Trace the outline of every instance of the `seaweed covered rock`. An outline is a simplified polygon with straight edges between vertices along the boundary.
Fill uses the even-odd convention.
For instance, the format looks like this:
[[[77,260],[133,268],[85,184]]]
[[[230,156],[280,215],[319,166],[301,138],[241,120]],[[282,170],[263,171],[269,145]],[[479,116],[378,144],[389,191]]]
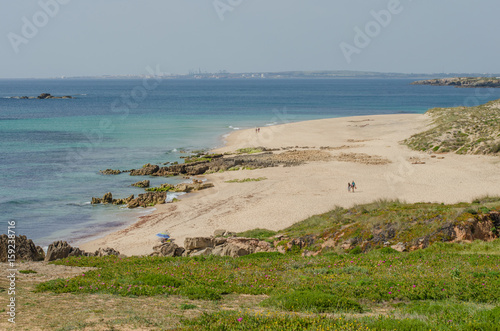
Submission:
[[[138,197],[132,200],[128,203],[128,208],[133,208],[142,207],[153,206],[157,204],[164,204],[167,196],[167,192],[148,192],[143,194],[139,194]]]
[[[137,182],[133,184],[131,185],[133,186],[143,188],[148,188],[150,185],[150,181],[148,180],[145,180]]]
[[[129,196],[128,198],[122,199],[113,199],[112,193],[108,192],[102,197],[104,198],[98,198],[92,197],[91,204],[113,204],[118,205],[127,204],[134,199],[134,195]]]

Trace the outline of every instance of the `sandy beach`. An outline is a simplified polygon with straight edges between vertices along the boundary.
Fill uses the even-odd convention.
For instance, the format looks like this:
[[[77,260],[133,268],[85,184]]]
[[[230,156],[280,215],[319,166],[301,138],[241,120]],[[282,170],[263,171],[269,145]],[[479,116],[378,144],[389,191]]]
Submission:
[[[186,237],[209,236],[217,229],[239,232],[256,228],[279,230],[287,227],[312,215],[326,212],[338,206],[347,207],[357,204],[368,203],[378,199],[397,199],[407,202],[435,202],[452,203],[471,200],[484,195],[500,195],[500,157],[447,154],[434,155],[411,150],[399,142],[415,133],[424,131],[431,121],[427,115],[417,114],[401,114],[338,118],[285,124],[261,128],[260,133],[256,133],[255,129],[236,131],[227,136],[225,146],[213,152],[230,152],[241,148],[262,146],[268,148],[292,147],[299,150],[321,150],[327,158],[320,161],[309,161],[305,164],[293,167],[279,167],[251,170],[230,171],[201,176],[214,184],[214,188],[183,196],[180,201],[156,206],[157,210],[129,227],[106,236],[80,245],[85,251],[93,251],[100,247],[111,247],[126,255],[142,255],[151,253],[158,240],[155,234],[162,231],[169,231],[176,243],[182,246]],[[261,177],[268,178],[259,182],[226,183],[230,180]],[[356,193],[348,193],[347,183],[354,180],[357,186]]]

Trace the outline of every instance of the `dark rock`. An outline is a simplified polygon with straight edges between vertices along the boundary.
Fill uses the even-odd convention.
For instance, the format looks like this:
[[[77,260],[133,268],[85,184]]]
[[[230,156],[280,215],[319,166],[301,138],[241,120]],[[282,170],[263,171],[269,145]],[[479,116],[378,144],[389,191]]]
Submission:
[[[143,168],[139,169],[134,169],[130,171],[130,176],[145,176],[152,175],[157,172],[159,171],[160,167],[157,165],[152,165],[148,163],[143,166]]]
[[[47,99],[53,97],[49,94],[47,93],[43,93],[41,94],[36,98],[41,99]]]
[[[32,240],[23,235],[17,236],[11,239],[5,234],[0,235],[0,262],[7,262],[9,259],[9,255],[13,255],[8,253],[11,243],[9,243],[9,240],[15,240],[15,260],[36,261],[40,261],[44,259],[45,255],[42,248],[39,246],[35,246]]]
[[[123,199],[113,199],[113,202],[111,202],[115,205],[121,205],[130,203],[134,198],[134,195],[132,195],[127,198]]]
[[[49,262],[54,260],[66,258],[70,256],[81,256],[85,253],[78,248],[74,248],[65,241],[56,241],[48,246],[47,253],[45,257],[45,261]]]
[[[117,251],[112,248],[108,248],[110,247],[106,248],[99,248],[94,254],[94,256],[100,257],[114,255],[114,256],[118,256],[122,255]]]
[[[105,175],[117,175],[121,173],[123,171],[111,169],[107,169],[105,170],[100,170],[100,174],[101,173]]]
[[[145,180],[137,182],[131,185],[134,186],[142,188],[148,188],[150,185],[150,181],[148,180]]]
[[[110,191],[103,196],[103,198],[98,198],[92,197],[91,204],[113,204],[118,205],[127,204],[133,200],[134,199],[134,195],[129,196],[128,198],[122,199],[113,199],[112,194]]]
[[[142,207],[153,206],[157,204],[164,204],[167,196],[167,192],[148,192],[143,194],[139,194],[137,198],[132,200],[128,203],[128,208],[133,208]]]

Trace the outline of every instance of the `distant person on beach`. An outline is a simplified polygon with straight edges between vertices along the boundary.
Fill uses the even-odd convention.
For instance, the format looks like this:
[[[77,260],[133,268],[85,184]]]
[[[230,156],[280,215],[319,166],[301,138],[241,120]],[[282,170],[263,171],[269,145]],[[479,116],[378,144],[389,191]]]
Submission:
[[[348,192],[352,191],[351,190],[351,184],[349,181],[348,186]]]
[[[355,185],[354,179],[351,184],[351,188],[353,193],[354,193],[356,188],[356,183]]]
[[[260,133],[260,128],[256,129],[258,130],[258,133]]]

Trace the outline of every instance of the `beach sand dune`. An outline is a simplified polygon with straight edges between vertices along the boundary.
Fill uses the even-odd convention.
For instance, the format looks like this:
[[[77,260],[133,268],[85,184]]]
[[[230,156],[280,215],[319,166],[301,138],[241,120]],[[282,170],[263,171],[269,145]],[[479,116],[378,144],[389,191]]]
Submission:
[[[79,245],[82,249],[92,251],[100,247],[112,247],[127,255],[151,254],[153,245],[159,243],[155,233],[168,230],[177,243],[182,245],[185,237],[212,235],[214,230],[221,229],[237,232],[257,228],[280,230],[315,214],[324,213],[338,206],[349,207],[355,204],[368,203],[378,199],[397,199],[408,202],[435,202],[452,203],[471,200],[484,195],[500,195],[500,157],[444,154],[433,157],[426,153],[410,150],[399,142],[415,133],[424,131],[431,121],[428,116],[419,114],[400,114],[327,119],[285,124],[262,128],[259,134],[254,129],[237,131],[227,137],[225,146],[214,152],[230,152],[240,148],[255,147],[278,148],[299,146],[299,150],[320,150],[330,154],[331,158],[309,161],[301,166],[232,171],[207,175],[203,177],[214,183],[215,187],[201,192],[187,195],[177,202],[158,206],[153,214],[142,217],[136,224],[102,238]],[[268,179],[256,182],[227,183],[228,180],[266,177]],[[357,186],[356,193],[348,193],[347,183],[354,180]]]

